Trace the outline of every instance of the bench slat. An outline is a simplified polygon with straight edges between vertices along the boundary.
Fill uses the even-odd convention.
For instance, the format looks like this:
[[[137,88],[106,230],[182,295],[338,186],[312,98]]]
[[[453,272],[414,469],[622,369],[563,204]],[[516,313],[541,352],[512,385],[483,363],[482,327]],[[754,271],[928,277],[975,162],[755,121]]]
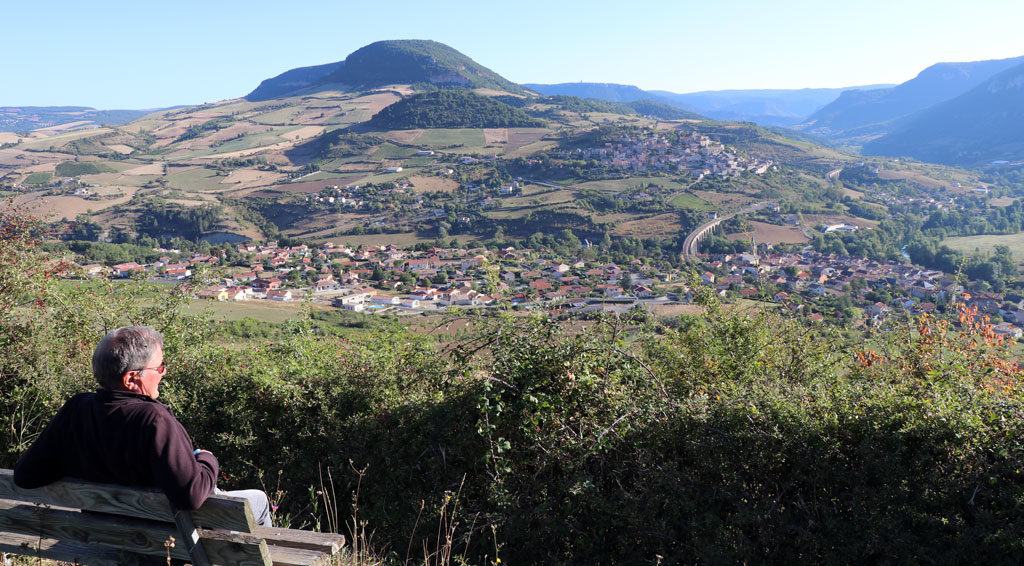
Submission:
[[[128,487],[75,480],[62,480],[41,488],[33,489],[24,489],[16,486],[13,481],[13,470],[0,469],[0,498],[23,500],[37,503],[79,508],[86,510],[170,522],[174,521],[173,512],[163,492],[157,489]],[[193,520],[196,524],[208,528],[251,533],[256,523],[245,499],[221,495],[211,495],[200,509],[192,512]]]
[[[69,509],[0,499],[0,529],[31,536],[49,538],[109,549],[122,549],[130,553],[154,556],[167,556],[167,548],[163,545],[172,535],[176,541],[170,552],[172,559],[191,560],[175,524],[85,512]],[[199,529],[198,533],[211,564],[250,566],[270,566],[269,550],[264,540],[249,534],[224,532]]]
[[[0,531],[0,552],[94,566],[158,565],[166,563],[166,558],[136,555],[107,548],[67,541],[62,541],[17,533]]]
[[[345,536],[334,533],[323,533],[293,529],[257,526],[253,531],[253,535],[267,540],[268,545],[313,550],[330,554],[336,554],[345,544]]]
[[[328,566],[331,562],[331,556],[317,551],[312,550],[277,546],[268,546],[273,566]]]

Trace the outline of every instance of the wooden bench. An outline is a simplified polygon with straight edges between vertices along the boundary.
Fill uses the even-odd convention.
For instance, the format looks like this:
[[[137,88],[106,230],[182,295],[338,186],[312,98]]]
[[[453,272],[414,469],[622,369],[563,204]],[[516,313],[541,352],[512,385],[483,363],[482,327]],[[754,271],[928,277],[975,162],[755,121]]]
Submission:
[[[29,490],[14,486],[12,470],[0,469],[0,552],[91,565],[166,564],[169,555],[174,563],[281,566],[328,565],[344,544],[343,535],[257,526],[248,500],[213,494],[199,510],[175,512],[161,491],[71,480],[61,481],[42,488]],[[174,547],[166,546],[172,536]]]

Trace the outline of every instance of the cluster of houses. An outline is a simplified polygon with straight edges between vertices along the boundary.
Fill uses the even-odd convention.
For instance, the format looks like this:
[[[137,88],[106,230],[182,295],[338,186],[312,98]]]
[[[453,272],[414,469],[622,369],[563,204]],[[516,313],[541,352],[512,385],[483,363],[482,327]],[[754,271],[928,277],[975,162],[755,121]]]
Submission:
[[[635,172],[656,171],[687,172],[698,178],[708,175],[729,176],[749,171],[759,175],[765,173],[774,163],[770,160],[747,159],[729,152],[724,145],[696,132],[679,137],[677,142],[662,133],[646,130],[639,134],[622,133],[617,141],[605,143],[603,147],[578,149],[561,152],[558,156],[564,159],[575,158],[596,159],[604,166],[612,166]]]
[[[410,252],[392,245],[351,247],[335,245],[280,247],[274,243],[262,244],[237,244],[235,251],[245,258],[247,267],[232,270],[221,283],[199,291],[202,297],[225,301],[256,300],[289,301],[312,297],[352,311],[425,311],[455,306],[476,307],[501,302],[542,307],[557,313],[622,309],[653,300],[688,300],[687,274],[666,264],[653,264],[635,260],[629,265],[561,259],[543,250],[505,248],[501,250],[438,248]],[[967,294],[962,284],[941,272],[893,262],[807,252],[784,254],[748,253],[703,256],[706,270],[700,276],[700,284],[711,286],[721,295],[773,301],[797,312],[820,296],[847,296],[876,324],[896,313],[926,314],[953,298],[964,300],[984,314],[999,315],[1004,321],[995,331],[1020,338],[1024,324],[1024,298],[993,293]],[[218,265],[223,255],[196,255],[174,262],[168,256],[151,265],[124,263],[107,268],[97,265],[84,266],[88,273],[123,278],[141,272],[168,279],[187,278],[198,264]],[[888,304],[867,300],[873,290],[886,290],[895,298]],[[811,318],[824,319],[820,314],[808,314]],[[657,288],[682,292],[664,293]]]

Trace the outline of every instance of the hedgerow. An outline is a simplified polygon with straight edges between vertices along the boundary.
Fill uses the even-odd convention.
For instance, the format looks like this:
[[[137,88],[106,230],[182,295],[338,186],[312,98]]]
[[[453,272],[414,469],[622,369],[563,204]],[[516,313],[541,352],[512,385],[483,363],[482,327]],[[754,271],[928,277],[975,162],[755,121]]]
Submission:
[[[360,481],[358,513],[383,559],[439,562],[448,551],[470,563],[676,563],[1015,563],[1024,560],[1024,527],[1019,519],[1024,493],[1020,365],[977,313],[962,308],[952,321],[926,317],[873,343],[848,349],[831,334],[770,313],[730,313],[706,297],[704,315],[655,332],[627,321],[606,319],[575,326],[534,316],[474,316],[468,332],[442,344],[395,325],[345,337],[322,334],[311,320],[293,323],[269,338],[224,342],[212,320],[180,314],[187,289],[153,297],[143,282],[74,284],[56,280],[62,267],[37,252],[38,226],[5,216],[0,244],[0,388],[0,464],[8,468],[70,393],[92,388],[88,360],[93,345],[109,328],[130,323],[155,325],[167,336],[168,374],[161,392],[199,445],[215,452],[222,464],[222,488],[265,486],[279,505],[277,519],[298,526],[338,526],[352,513],[348,505]]]

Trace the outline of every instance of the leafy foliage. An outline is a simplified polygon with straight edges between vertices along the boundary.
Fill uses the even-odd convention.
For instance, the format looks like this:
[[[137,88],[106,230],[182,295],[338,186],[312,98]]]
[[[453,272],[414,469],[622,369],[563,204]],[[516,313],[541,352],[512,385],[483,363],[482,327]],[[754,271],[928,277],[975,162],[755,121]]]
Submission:
[[[461,128],[539,127],[543,127],[544,123],[529,116],[522,111],[505,104],[471,92],[450,90],[442,90],[410,96],[385,108],[375,115],[367,124],[378,129]]]
[[[851,348],[833,333],[769,313],[726,312],[708,293],[697,293],[705,313],[658,327],[641,316],[572,323],[572,328],[544,317],[482,316],[450,321],[467,329],[438,342],[395,325],[379,326],[359,335],[332,336],[309,319],[277,327],[272,341],[246,329],[246,341],[224,344],[209,322],[180,314],[186,288],[169,295],[153,294],[144,283],[71,285],[54,283],[55,265],[37,248],[38,225],[6,215],[0,245],[0,463],[9,467],[68,394],[92,387],[88,362],[92,347],[105,330],[126,323],[152,324],[166,334],[168,369],[163,395],[200,445],[216,452],[223,466],[222,487],[252,486],[280,472],[281,510],[296,525],[318,523],[324,510],[307,507],[302,494],[329,476],[336,501],[346,500],[361,479],[360,513],[392,555],[435,539],[424,532],[441,523],[446,502],[456,499],[461,517],[453,548],[468,564],[496,560],[511,563],[665,563],[915,562],[932,555],[952,562],[1015,563],[1024,558],[1019,510],[1024,409],[1018,392],[1023,368],[984,320],[963,309],[952,321],[922,317],[916,325]]]

